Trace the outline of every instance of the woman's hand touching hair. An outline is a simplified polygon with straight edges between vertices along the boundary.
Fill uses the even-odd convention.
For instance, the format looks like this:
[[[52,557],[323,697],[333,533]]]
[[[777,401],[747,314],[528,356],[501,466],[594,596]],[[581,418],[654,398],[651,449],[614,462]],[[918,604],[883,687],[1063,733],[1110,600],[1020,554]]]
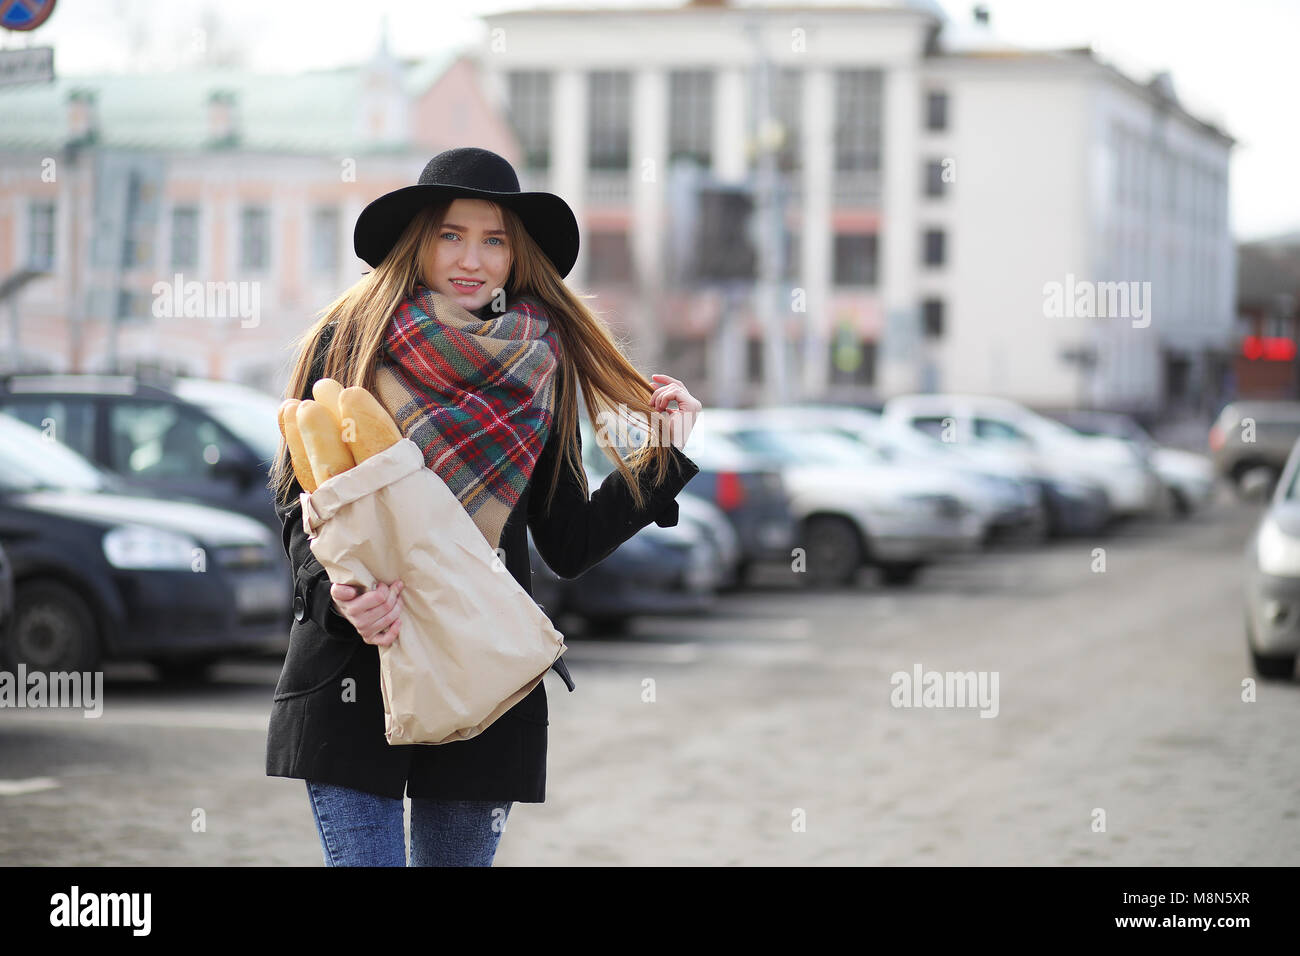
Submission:
[[[680,450],[684,448],[697,416],[702,409],[702,403],[692,396],[681,381],[664,374],[656,373],[651,377],[650,384],[656,387],[649,400],[657,414],[668,417],[668,432],[672,445]],[[651,429],[651,435],[662,435],[662,426]],[[669,408],[669,402],[676,400],[677,408]]]

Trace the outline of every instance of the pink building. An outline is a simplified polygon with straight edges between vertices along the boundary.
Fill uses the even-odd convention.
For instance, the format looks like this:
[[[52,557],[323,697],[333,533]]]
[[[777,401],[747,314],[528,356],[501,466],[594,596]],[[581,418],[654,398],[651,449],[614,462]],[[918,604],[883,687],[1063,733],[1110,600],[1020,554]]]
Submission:
[[[0,89],[0,345],[0,366],[58,371],[91,371],[161,367],[196,376],[235,380],[279,394],[287,379],[292,343],[323,307],[369,268],[352,253],[352,225],[363,206],[386,191],[413,183],[430,156],[450,147],[478,144],[516,161],[519,149],[514,135],[481,93],[475,61],[452,53],[409,64],[396,61],[382,48],[361,67],[284,76],[224,70],[72,78]]]

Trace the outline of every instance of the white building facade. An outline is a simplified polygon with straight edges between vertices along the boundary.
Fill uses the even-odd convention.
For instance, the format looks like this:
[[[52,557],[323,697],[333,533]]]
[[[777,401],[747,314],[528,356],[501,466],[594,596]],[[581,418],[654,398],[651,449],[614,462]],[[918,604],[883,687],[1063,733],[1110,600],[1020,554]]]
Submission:
[[[757,142],[771,142],[788,196],[784,210],[788,258],[776,294],[791,398],[880,397],[922,389],[1002,394],[1041,407],[1161,408],[1213,377],[1215,355],[1228,347],[1232,328],[1233,258],[1226,213],[1229,137],[1184,111],[1165,84],[1139,85],[1083,51],[991,51],[952,44],[941,10],[926,3],[844,7],[746,6],[696,2],[679,8],[515,11],[485,17],[489,29],[481,57],[486,94],[505,113],[524,149],[526,187],[556,191],[574,207],[583,229],[583,249],[569,282],[597,293],[595,304],[634,345],[634,358],[685,380],[707,401],[722,405],[764,401],[763,327],[751,295],[731,323],[720,292],[673,285],[670,264],[682,239],[670,223],[670,164],[693,157],[715,180],[741,182],[751,175]],[[1087,283],[1138,282],[1129,311],[1147,307],[1150,319],[1109,317],[1080,297],[1063,316],[1052,315],[1052,282],[1075,294]],[[756,65],[762,55],[771,66],[769,113],[783,136],[755,135]]]

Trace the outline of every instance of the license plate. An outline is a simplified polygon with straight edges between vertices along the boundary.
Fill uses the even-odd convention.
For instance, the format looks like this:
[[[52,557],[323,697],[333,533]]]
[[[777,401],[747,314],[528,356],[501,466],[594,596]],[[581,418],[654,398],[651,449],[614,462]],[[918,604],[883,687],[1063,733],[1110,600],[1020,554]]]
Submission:
[[[277,578],[261,578],[239,582],[236,587],[236,607],[240,615],[257,614],[289,609],[289,597],[286,585]]]

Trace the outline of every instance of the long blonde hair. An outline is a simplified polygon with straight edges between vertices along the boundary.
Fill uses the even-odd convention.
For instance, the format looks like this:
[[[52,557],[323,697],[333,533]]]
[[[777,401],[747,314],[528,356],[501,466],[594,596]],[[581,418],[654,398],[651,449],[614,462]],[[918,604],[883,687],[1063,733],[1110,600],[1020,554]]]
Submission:
[[[562,444],[551,477],[550,506],[561,467],[567,462],[585,494],[589,493],[577,443],[579,389],[593,427],[631,414],[634,424],[651,424],[647,441],[623,458],[610,443],[600,443],[607,457],[622,474],[638,509],[646,506],[640,480],[644,469],[654,462],[653,486],[665,479],[672,457],[662,421],[648,401],[655,388],[625,357],[605,323],[566,284],[511,209],[499,205],[512,254],[512,263],[505,289],[509,302],[524,294],[541,301],[562,348],[556,373],[553,429],[559,429]],[[419,267],[439,237],[438,230],[451,200],[426,207],[417,214],[379,266],[358,281],[324,309],[315,323],[289,347],[298,349],[285,397],[299,399],[310,390],[313,360],[323,330],[332,322],[336,326],[325,354],[321,377],[333,378],[346,387],[359,385],[375,393],[376,374],[388,325],[400,303],[424,282]],[[286,444],[282,439],[269,481],[278,502],[286,507],[294,478]]]

